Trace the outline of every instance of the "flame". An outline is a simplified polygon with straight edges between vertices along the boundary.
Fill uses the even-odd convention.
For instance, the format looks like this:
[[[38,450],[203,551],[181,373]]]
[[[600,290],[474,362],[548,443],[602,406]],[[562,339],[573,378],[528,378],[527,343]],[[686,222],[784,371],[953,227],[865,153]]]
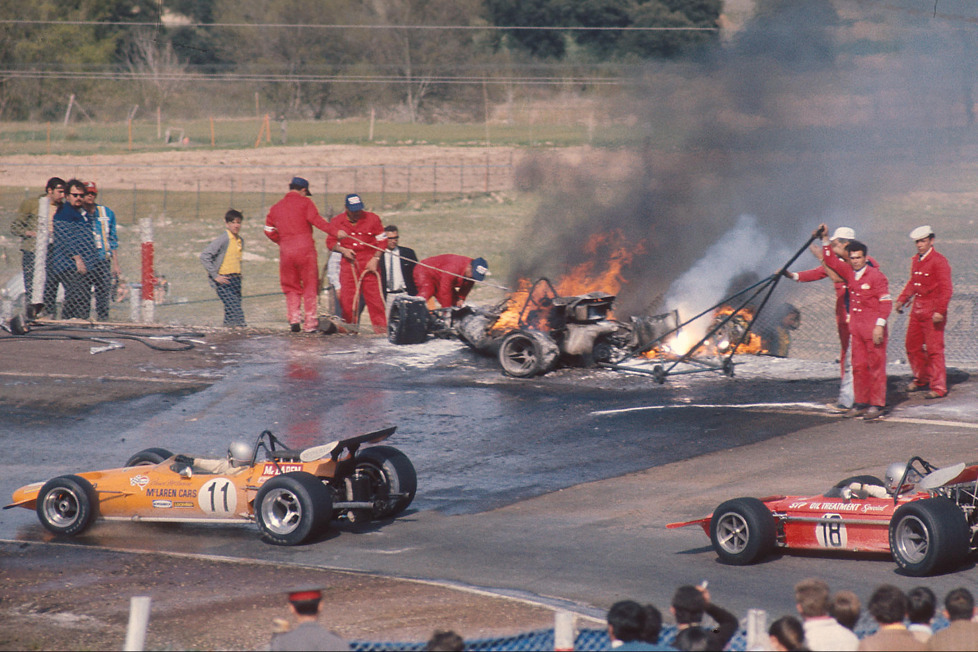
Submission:
[[[678,331],[671,337],[660,345],[645,353],[644,357],[654,359],[674,359],[688,355],[705,334],[734,312],[733,306],[722,306],[713,313],[709,328],[685,328]],[[745,328],[752,319],[754,313],[749,307],[742,307],[726,325],[698,347],[692,354],[700,356],[725,356],[730,354],[730,347],[733,343],[726,338],[738,336],[736,331],[730,333],[729,326]],[[763,347],[761,337],[750,330],[737,346],[735,354],[760,354],[768,352]]]
[[[593,235],[585,245],[584,252],[592,258],[572,268],[570,272],[560,278],[554,287],[557,296],[575,296],[596,292],[617,293],[626,281],[622,272],[631,262],[635,254],[643,251],[642,243],[633,246],[630,251],[626,246],[626,238],[619,229],[607,233]],[[490,331],[499,332],[520,328],[521,321],[539,330],[549,330],[549,303],[554,297],[545,290],[537,290],[538,294],[530,295],[538,286],[525,278],[519,280],[517,289],[508,296],[505,309],[491,327]],[[599,269],[600,261],[606,261],[607,265],[603,270]]]
[[[599,291],[617,295],[623,284],[627,282],[622,273],[622,269],[630,265],[635,254],[641,253],[644,249],[641,243],[632,246],[630,251],[626,246],[626,238],[620,230],[614,230],[608,233],[592,235],[585,246],[584,251],[592,256],[591,260],[578,264],[555,285],[559,296],[574,296]],[[597,261],[607,260],[607,267],[602,271],[597,270]],[[602,249],[611,249],[610,253],[602,255]]]

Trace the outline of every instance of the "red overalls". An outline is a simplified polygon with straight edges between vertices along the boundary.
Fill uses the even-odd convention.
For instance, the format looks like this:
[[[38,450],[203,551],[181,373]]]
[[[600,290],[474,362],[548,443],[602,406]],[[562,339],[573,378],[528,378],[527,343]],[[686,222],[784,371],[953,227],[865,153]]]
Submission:
[[[353,251],[356,259],[355,264],[343,256],[340,267],[340,301],[344,321],[351,324],[357,323],[360,314],[353,315],[353,305],[359,287],[368,310],[375,333],[386,333],[386,310],[377,273],[365,273],[367,264],[375,257],[379,255],[377,248],[386,249],[386,238],[380,218],[372,212],[362,211],[360,218],[353,224],[345,212],[334,217],[329,223],[336,230],[327,238],[326,247],[331,250],[338,244]],[[348,237],[340,241],[334,235],[340,231],[346,232]]]
[[[913,298],[913,305],[909,317],[905,344],[915,383],[919,386],[929,385],[932,391],[942,396],[947,394],[944,334],[949,302],[952,294],[951,270],[947,259],[932,247],[921,259],[918,255],[912,257],[910,279],[898,298],[898,304],[903,305]],[[945,319],[937,324],[933,322],[933,314],[941,314]]]
[[[825,245],[823,262],[845,280],[849,293],[849,329],[851,337],[853,379],[856,404],[886,407],[886,357],[887,335],[885,323],[892,309],[892,300],[888,288],[888,280],[879,269],[868,264],[857,274],[850,265],[841,260]],[[884,320],[884,335],[882,344],[874,345],[872,333],[879,320]]]
[[[318,328],[318,317],[317,302],[319,274],[317,253],[312,235],[313,226],[327,233],[336,232],[319,214],[312,200],[296,191],[289,191],[282,200],[272,206],[266,218],[265,235],[280,246],[280,284],[286,298],[287,317],[290,324],[302,323],[303,331],[312,332]],[[306,314],[303,320],[303,302]]]
[[[450,307],[465,299],[474,285],[474,281],[463,278],[466,274],[467,270],[473,259],[468,257],[455,254],[443,254],[422,260],[419,264],[415,266],[414,277],[417,288],[418,295],[426,300],[434,296],[442,307]]]

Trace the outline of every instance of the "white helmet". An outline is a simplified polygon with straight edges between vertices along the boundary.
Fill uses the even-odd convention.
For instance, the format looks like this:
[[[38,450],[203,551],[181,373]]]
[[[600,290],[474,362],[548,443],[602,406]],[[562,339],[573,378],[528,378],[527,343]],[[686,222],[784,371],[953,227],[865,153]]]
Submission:
[[[232,466],[238,467],[250,465],[252,457],[252,449],[246,442],[236,441],[231,443],[228,449],[228,459]]]
[[[895,462],[888,467],[885,474],[885,482],[887,490],[893,495],[897,495],[911,490],[922,477],[918,471],[904,463],[900,462]]]

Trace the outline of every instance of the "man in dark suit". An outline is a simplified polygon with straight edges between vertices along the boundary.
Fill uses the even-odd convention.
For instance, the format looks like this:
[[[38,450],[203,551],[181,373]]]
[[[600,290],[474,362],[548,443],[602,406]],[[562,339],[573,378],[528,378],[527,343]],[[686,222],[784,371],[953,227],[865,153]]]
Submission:
[[[380,271],[384,296],[388,306],[398,294],[417,295],[417,290],[413,272],[418,259],[414,250],[410,248],[399,246],[399,233],[397,225],[388,225],[384,229],[387,240],[387,247],[381,258]]]

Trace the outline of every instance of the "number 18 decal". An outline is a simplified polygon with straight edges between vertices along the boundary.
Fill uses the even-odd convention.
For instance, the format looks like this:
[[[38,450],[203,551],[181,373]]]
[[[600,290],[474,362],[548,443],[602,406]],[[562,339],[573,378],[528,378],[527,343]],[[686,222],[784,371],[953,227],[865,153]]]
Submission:
[[[821,518],[825,520],[816,524],[816,538],[820,546],[828,548],[843,548],[847,546],[847,537],[846,528],[840,514],[823,514]]]
[[[236,510],[237,493],[234,485],[228,478],[216,478],[206,482],[197,493],[198,505],[202,511],[209,513],[223,514],[232,513]]]

